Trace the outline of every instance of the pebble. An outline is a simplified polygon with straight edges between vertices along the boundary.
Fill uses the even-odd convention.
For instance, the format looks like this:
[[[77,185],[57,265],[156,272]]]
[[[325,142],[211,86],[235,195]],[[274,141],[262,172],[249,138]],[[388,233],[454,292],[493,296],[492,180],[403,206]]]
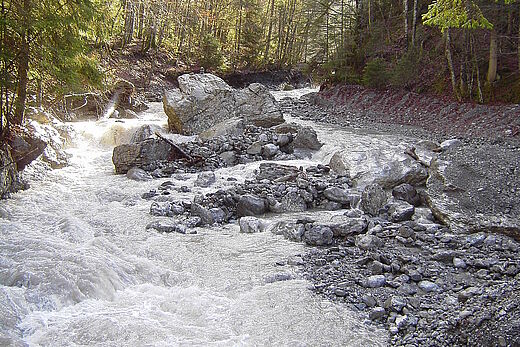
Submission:
[[[369,288],[376,288],[383,287],[386,283],[386,279],[384,275],[372,275],[374,276],[370,276],[366,279],[365,286]]]
[[[423,280],[418,283],[418,287],[422,290],[428,293],[433,292],[437,292],[439,291],[439,287],[436,283],[430,282],[432,281]]]

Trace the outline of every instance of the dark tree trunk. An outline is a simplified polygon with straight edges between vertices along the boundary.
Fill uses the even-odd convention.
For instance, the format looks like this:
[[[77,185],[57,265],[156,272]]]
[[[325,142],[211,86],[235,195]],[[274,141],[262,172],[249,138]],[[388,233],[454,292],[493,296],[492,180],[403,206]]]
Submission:
[[[18,56],[18,65],[17,88],[15,105],[14,116],[13,120],[15,124],[22,124],[24,113],[27,95],[28,76],[30,47],[29,46],[29,29],[31,5],[31,0],[24,0],[23,5],[24,28],[21,40],[21,48],[20,53]]]

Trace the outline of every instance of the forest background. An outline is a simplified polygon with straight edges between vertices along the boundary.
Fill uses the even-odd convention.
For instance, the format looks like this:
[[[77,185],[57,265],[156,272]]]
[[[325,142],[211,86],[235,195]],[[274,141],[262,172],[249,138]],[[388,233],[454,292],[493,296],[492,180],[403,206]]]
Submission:
[[[0,0],[0,102],[2,135],[9,131],[11,125],[22,124],[27,105],[52,107],[68,93],[105,92],[119,78],[138,73],[143,75],[137,87],[144,91],[157,73],[167,79],[173,79],[180,73],[204,69],[221,75],[237,71],[253,71],[297,69],[311,76],[316,83],[339,83],[362,84],[371,88],[402,88],[419,93],[429,93],[462,101],[485,103],[520,103],[520,1],[456,0],[199,0]]]

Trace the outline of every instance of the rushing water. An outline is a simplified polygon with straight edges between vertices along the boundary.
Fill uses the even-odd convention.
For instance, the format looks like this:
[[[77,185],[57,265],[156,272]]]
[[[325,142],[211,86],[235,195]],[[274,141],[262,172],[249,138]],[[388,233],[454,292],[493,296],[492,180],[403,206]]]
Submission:
[[[113,145],[128,141],[134,129],[143,124],[153,123],[165,126],[166,120],[159,103],[155,105],[138,120],[73,123],[76,135],[70,152],[73,156],[69,167],[48,172],[32,182],[31,189],[14,195],[12,199],[0,203],[0,345],[61,346],[208,346],[243,346],[274,345],[297,346],[375,346],[386,344],[385,332],[363,324],[363,318],[343,305],[330,303],[312,292],[293,266],[277,266],[276,262],[305,252],[305,247],[269,233],[241,234],[236,225],[199,229],[197,235],[162,234],[144,229],[155,217],[149,215],[150,202],[140,198],[142,193],[156,187],[165,180],[138,182],[114,175],[111,157]],[[251,174],[256,164],[217,171],[218,182],[215,189],[226,184],[225,177],[232,176],[242,179]],[[180,195],[180,199],[190,199],[196,194],[210,190],[194,188],[192,193]],[[285,274],[291,280],[273,281],[276,274]],[[186,182],[173,181],[179,185],[191,184],[193,176]]]

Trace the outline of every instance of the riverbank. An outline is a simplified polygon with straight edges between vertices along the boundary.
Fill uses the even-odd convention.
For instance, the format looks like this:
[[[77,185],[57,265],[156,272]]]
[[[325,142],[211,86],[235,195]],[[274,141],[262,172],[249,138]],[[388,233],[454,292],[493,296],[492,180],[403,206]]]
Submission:
[[[391,334],[390,345],[443,346],[478,346],[485,345],[512,346],[520,344],[520,304],[514,293],[520,289],[520,262],[518,242],[506,236],[480,232],[471,235],[457,233],[443,225],[433,228],[417,223],[415,217],[410,222],[398,223],[378,218],[370,218],[366,232],[339,239],[330,247],[310,249],[303,258],[303,273],[314,285],[315,292],[335,302],[347,303],[351,307],[364,313],[368,321],[384,325]],[[286,99],[281,102],[284,111],[294,117],[338,126],[362,133],[386,134],[439,142],[456,137],[466,149],[467,166],[476,167],[474,161],[478,152],[491,153],[498,148],[504,153],[504,161],[484,169],[484,176],[467,177],[477,182],[485,181],[485,177],[492,177],[489,189],[509,196],[510,201],[518,201],[520,181],[506,169],[503,176],[497,175],[496,166],[506,165],[517,171],[520,167],[518,135],[513,130],[520,119],[512,113],[501,113],[498,107],[482,114],[476,113],[473,122],[460,122],[455,125],[452,117],[437,117],[430,108],[415,114],[410,104],[403,109],[384,106],[391,102],[386,94],[374,99],[375,92],[351,87],[356,91],[346,95],[337,90],[303,97],[300,101]],[[489,205],[494,209],[505,209],[497,200]],[[502,110],[515,110],[513,106],[503,106]],[[456,105],[460,110],[468,106]],[[486,205],[483,200],[475,203]]]

